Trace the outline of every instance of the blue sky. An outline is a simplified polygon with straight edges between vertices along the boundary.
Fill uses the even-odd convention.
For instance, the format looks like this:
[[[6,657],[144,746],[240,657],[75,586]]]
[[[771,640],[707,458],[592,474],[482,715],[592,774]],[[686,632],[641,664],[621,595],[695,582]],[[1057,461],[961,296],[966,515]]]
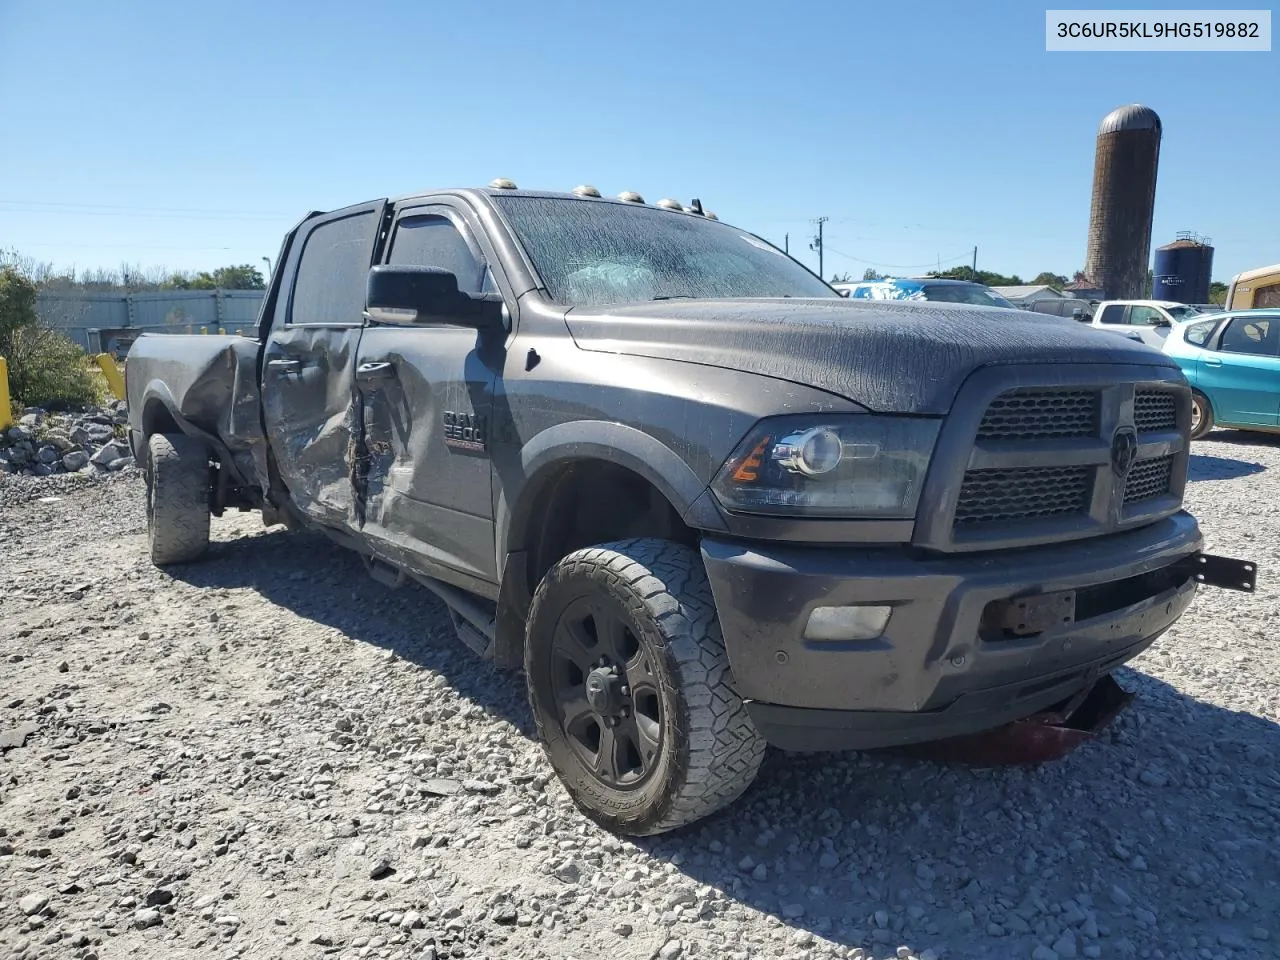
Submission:
[[[306,211],[433,187],[481,184],[502,175],[530,187],[562,190],[587,181],[610,193],[634,188],[650,199],[699,197],[722,218],[783,243],[810,262],[811,217],[826,215],[826,271],[860,273],[868,264],[903,271],[968,261],[976,244],[980,267],[1029,277],[1046,268],[1068,274],[1083,264],[1095,133],[1099,120],[1116,105],[1142,101],[1158,111],[1164,124],[1153,247],[1187,228],[1214,238],[1215,278],[1280,260],[1280,205],[1275,168],[1280,142],[1274,99],[1280,75],[1280,53],[1045,53],[1044,4],[673,2],[615,5],[566,2],[239,2],[200,5],[131,0],[115,3],[0,0],[0,245],[63,266],[161,265],[196,270],[275,256],[283,232]]]

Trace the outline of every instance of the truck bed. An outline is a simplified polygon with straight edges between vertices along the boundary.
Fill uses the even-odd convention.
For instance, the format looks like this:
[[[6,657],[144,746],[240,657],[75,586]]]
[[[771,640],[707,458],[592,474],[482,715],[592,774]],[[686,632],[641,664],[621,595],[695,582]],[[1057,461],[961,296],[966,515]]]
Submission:
[[[228,459],[242,482],[264,488],[266,475],[265,434],[262,426],[258,366],[261,343],[256,339],[231,335],[144,334],[133,344],[126,361],[126,385],[131,429],[135,438],[151,433],[157,418],[168,418],[197,431]]]

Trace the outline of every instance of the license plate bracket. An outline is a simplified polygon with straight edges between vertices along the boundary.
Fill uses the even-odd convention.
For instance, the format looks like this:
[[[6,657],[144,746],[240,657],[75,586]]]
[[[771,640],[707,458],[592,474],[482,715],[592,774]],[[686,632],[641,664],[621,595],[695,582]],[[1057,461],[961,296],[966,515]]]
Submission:
[[[1076,606],[1076,590],[1009,598],[999,607],[997,626],[1012,635],[1022,637],[1040,634],[1049,629],[1074,622]]]
[[[1219,588],[1251,593],[1256,591],[1257,567],[1255,563],[1227,557],[1202,553],[1198,553],[1187,559],[1187,565],[1197,582]]]

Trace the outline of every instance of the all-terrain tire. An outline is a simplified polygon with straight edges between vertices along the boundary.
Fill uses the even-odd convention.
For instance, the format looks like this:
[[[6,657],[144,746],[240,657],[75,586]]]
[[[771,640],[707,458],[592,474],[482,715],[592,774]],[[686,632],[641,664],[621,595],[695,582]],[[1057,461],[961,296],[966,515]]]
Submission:
[[[208,450],[205,444],[184,434],[152,434],[148,440],[146,471],[148,537],[151,560],[158,565],[185,563],[201,558],[208,548],[210,524],[210,463]]]
[[[1207,396],[1197,390],[1193,390],[1192,396],[1193,400],[1192,427],[1190,439],[1197,440],[1207,435],[1214,428],[1214,416],[1212,406]]]
[[[525,673],[533,716],[550,761],[578,807],[599,824],[618,833],[639,836],[663,833],[697,821],[734,802],[754,781],[766,748],[736,693],[711,591],[700,555],[686,546],[656,539],[630,539],[578,550],[561,559],[545,576],[533,596],[525,648]],[[583,602],[608,611],[626,625],[651,668],[653,697],[661,700],[660,745],[646,779],[624,790],[602,781],[576,751],[562,719],[556,690],[554,642],[567,610],[580,609]]]

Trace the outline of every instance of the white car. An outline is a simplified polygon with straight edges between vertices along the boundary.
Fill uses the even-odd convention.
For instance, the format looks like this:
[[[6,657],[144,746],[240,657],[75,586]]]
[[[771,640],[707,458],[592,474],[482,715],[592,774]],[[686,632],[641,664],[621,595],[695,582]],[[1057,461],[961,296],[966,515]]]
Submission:
[[[1194,307],[1171,301],[1141,300],[1102,301],[1094,311],[1091,325],[1114,333],[1123,333],[1132,338],[1134,333],[1145,343],[1158,349],[1162,346],[1173,323],[1201,316],[1201,312]]]

